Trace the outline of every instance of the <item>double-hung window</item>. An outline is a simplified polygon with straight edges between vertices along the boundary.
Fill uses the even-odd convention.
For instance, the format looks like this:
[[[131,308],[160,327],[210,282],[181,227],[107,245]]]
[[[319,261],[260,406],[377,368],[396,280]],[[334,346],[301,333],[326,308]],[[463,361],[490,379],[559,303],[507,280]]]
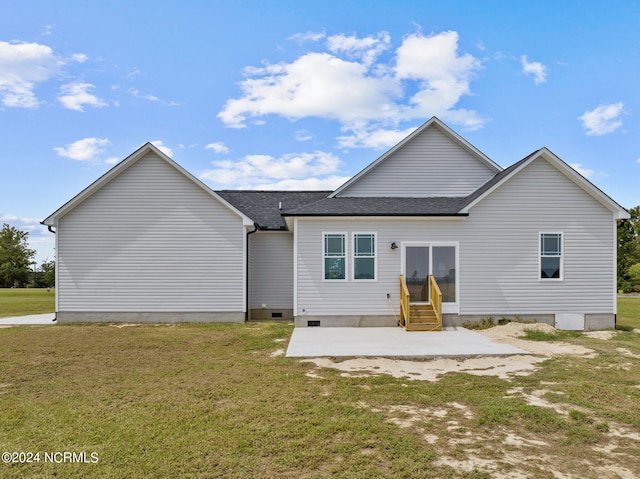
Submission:
[[[376,280],[376,269],[375,260],[376,248],[375,233],[353,233],[353,280]]]
[[[549,279],[554,279],[559,280],[563,279],[562,263],[563,245],[563,237],[562,233],[540,233],[540,279],[544,280]]]
[[[323,238],[324,243],[323,248],[323,276],[324,280],[346,280],[346,233],[324,233]]]

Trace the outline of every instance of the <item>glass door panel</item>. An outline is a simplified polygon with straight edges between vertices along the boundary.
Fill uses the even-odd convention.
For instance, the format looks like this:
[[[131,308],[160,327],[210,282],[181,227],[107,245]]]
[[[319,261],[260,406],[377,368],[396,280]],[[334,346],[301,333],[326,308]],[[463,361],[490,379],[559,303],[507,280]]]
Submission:
[[[442,299],[443,303],[449,302],[453,303],[456,302],[456,260],[455,256],[456,252],[454,246],[432,246],[433,274],[442,293]]]
[[[410,302],[429,302],[429,295],[428,277],[430,269],[430,264],[429,260],[430,252],[428,246],[407,246],[405,250],[405,273],[406,281],[410,296]]]

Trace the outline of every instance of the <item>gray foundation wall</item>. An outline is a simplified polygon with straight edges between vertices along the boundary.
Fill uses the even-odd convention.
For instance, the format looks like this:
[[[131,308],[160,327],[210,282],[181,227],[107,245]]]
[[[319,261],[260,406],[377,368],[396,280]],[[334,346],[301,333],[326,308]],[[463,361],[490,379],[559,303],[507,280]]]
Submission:
[[[585,314],[585,331],[597,330],[610,329],[614,329],[616,324],[616,314]]]
[[[295,327],[307,327],[309,321],[319,321],[319,327],[392,327],[397,326],[396,319],[391,315],[361,315],[325,316],[303,315],[295,317],[294,321]],[[492,315],[471,315],[443,314],[443,327],[460,327],[470,323],[476,323],[491,317],[496,325],[499,320],[506,319],[512,321],[545,323],[555,327],[555,314]],[[615,328],[615,314],[585,314],[585,331],[609,329]]]
[[[294,322],[295,327],[307,327],[309,321],[319,321],[321,327],[393,327],[397,326],[396,319],[391,315],[317,315],[302,315],[295,317]]]
[[[258,309],[251,309],[250,312],[249,319],[253,321],[270,320],[293,320],[293,309],[272,308],[272,309],[267,308],[262,308]]]
[[[191,322],[206,323],[245,323],[245,312],[93,312],[89,311],[85,312],[70,312],[60,311],[56,313],[57,321],[61,323],[84,323],[88,322],[92,323],[115,322],[140,323],[187,323]]]

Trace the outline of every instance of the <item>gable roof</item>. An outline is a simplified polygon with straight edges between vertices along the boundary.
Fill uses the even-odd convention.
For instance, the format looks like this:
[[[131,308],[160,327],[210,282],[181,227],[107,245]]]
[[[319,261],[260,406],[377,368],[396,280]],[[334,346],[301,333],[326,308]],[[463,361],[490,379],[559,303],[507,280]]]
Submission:
[[[261,230],[286,230],[287,226],[282,215],[286,211],[294,210],[308,206],[327,198],[331,191],[273,191],[251,190],[221,190],[215,192],[220,196],[248,216],[253,219]]]
[[[430,128],[436,128],[477,159],[495,173],[502,171],[502,168],[483,153],[459,135],[440,120],[434,116],[393,147],[346,182],[333,192],[329,197],[335,197],[347,189],[389,158],[406,145],[411,142],[423,132]]]
[[[220,202],[236,214],[241,217],[245,226],[253,225],[253,221],[247,216],[221,197],[186,170],[179,165],[151,143],[148,142],[141,147],[108,171],[74,197],[40,223],[49,226],[56,226],[58,220],[76,207],[145,156],[150,153],[154,154],[188,179],[216,200]]]
[[[460,213],[468,213],[471,208],[480,202],[503,184],[515,176],[529,164],[539,159],[543,159],[547,161],[570,180],[610,211],[614,214],[614,219],[625,219],[630,218],[630,214],[621,206],[579,173],[545,147],[537,150],[513,165],[499,173],[473,193],[467,197],[467,201]]]

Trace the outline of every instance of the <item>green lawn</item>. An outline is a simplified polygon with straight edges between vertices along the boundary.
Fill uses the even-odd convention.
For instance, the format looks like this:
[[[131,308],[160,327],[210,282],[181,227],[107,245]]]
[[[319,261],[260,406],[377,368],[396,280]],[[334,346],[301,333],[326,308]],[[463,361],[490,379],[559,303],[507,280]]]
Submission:
[[[0,318],[4,317],[19,316],[54,312],[55,308],[55,293],[53,288],[48,292],[43,288],[18,288],[12,289],[4,288],[0,288]]]
[[[562,337],[564,341],[589,347],[598,353],[590,357],[557,356],[544,362],[535,374],[507,379],[450,372],[437,382],[415,381],[383,375],[371,377],[347,376],[334,369],[322,369],[281,355],[293,328],[289,323],[249,323],[245,325],[148,325],[129,327],[106,325],[70,325],[0,328],[0,451],[41,452],[40,462],[24,464],[0,464],[0,477],[135,478],[183,477],[188,478],[461,478],[522,477],[553,478],[549,466],[568,477],[615,477],[599,468],[606,460],[629,472],[626,477],[640,477],[639,448],[636,438],[640,433],[640,335],[622,330],[609,342],[578,335]],[[97,456],[98,463],[45,463],[43,454],[64,451]],[[529,404],[517,390],[568,408],[568,414]],[[462,466],[471,456],[498,464],[500,477],[481,464],[472,469]]]
[[[633,297],[618,297],[618,312],[617,321],[618,327],[630,329],[640,328],[640,297],[637,296]]]

